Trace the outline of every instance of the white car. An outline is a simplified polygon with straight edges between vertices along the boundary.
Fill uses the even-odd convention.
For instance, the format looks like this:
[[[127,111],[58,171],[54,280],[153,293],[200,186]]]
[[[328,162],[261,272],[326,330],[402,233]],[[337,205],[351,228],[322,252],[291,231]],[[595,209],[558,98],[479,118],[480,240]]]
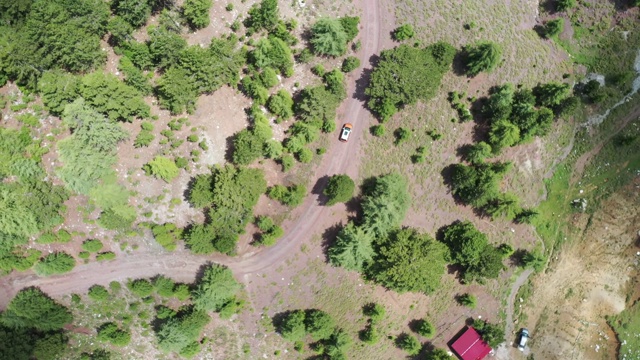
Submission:
[[[518,347],[518,350],[523,351],[524,351],[526,344],[529,338],[529,333],[527,329],[525,328],[521,329],[520,340],[517,347]]]
[[[340,135],[339,140],[343,142],[347,142],[349,138],[350,134],[352,130],[352,124],[348,123],[345,123],[342,128]]]

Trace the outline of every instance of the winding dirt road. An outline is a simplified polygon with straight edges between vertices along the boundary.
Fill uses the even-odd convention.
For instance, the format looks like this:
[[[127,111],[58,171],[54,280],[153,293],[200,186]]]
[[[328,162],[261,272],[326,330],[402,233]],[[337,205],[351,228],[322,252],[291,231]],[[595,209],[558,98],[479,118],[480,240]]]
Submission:
[[[276,245],[234,258],[220,255],[208,256],[196,256],[186,251],[156,254],[143,250],[121,255],[113,261],[103,262],[93,262],[76,266],[71,272],[62,275],[40,278],[32,272],[19,273],[15,272],[0,279],[0,309],[4,309],[7,304],[20,289],[31,286],[37,286],[47,293],[54,297],[76,292],[84,292],[94,284],[106,284],[114,280],[122,281],[128,278],[142,278],[162,274],[183,282],[192,282],[199,268],[208,262],[224,264],[230,267],[239,279],[245,274],[256,273],[280,264],[286,256],[295,250],[301,239],[309,237],[322,231],[318,220],[326,216],[330,216],[331,210],[318,204],[318,195],[308,195],[302,206],[295,212],[299,215],[293,222],[283,224],[287,234]],[[363,103],[355,93],[355,85],[352,81],[348,86],[350,96],[341,107],[338,118],[353,123],[355,129],[348,143],[339,143],[336,136],[332,137],[332,145],[315,172],[315,178],[341,173],[345,173],[353,177],[357,177],[358,165],[352,158],[357,156],[362,139],[362,134],[368,127],[370,116]],[[387,31],[381,24],[381,11],[383,0],[366,0],[361,3],[362,11],[361,50],[359,56],[362,64],[368,64],[371,56],[380,52],[384,37],[388,37]],[[359,79],[363,69],[361,68],[354,76]]]

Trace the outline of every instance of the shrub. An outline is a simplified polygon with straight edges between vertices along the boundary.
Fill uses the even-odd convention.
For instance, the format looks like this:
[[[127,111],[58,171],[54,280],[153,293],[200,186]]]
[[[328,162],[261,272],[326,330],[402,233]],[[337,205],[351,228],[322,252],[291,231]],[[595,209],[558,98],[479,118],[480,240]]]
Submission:
[[[293,157],[289,154],[284,154],[280,160],[282,167],[283,171],[286,172],[295,164],[295,161]]]
[[[280,185],[276,185],[268,189],[267,195],[271,198],[277,200],[286,205],[295,207],[301,204],[306,194],[306,187],[303,185],[294,185],[287,187]]]
[[[363,314],[366,316],[370,317],[371,321],[372,324],[376,324],[380,322],[385,316],[386,312],[385,308],[381,305],[376,303],[372,303],[365,305],[363,308]]]
[[[198,135],[194,134],[192,134],[187,137],[187,141],[190,142],[194,143],[199,142],[199,140]]]
[[[209,11],[212,5],[212,0],[186,0],[183,5],[183,14],[185,18],[193,28],[197,29],[201,29],[208,26],[210,22]]]
[[[304,336],[306,331],[305,322],[305,312],[301,310],[295,310],[285,315],[278,325],[277,330],[284,338],[290,341],[294,341],[301,340]]]
[[[574,8],[577,4],[576,0],[557,0],[555,4],[556,10],[561,12],[569,10]]]
[[[394,143],[396,146],[407,140],[410,136],[411,135],[411,131],[407,128],[399,127],[394,132],[394,134],[395,138]]]
[[[96,259],[98,261],[102,261],[111,260],[115,259],[116,255],[115,253],[111,252],[104,252],[97,254]]]
[[[296,154],[298,160],[302,163],[309,163],[312,161],[313,157],[313,153],[310,149],[306,148],[301,148]]]
[[[320,55],[339,56],[343,55],[346,51],[346,45],[349,40],[340,20],[324,18],[317,21],[311,28],[311,37],[310,42],[315,53]]]
[[[193,302],[196,310],[209,311],[220,311],[225,304],[231,300],[235,301],[234,297],[241,287],[239,283],[235,280],[231,271],[225,266],[214,264],[205,269],[202,277],[192,292]]]
[[[305,329],[308,334],[311,334],[312,338],[317,341],[317,340],[326,339],[330,337],[333,333],[336,324],[334,319],[327,313],[323,311],[315,309],[307,311],[304,319]]]
[[[270,97],[267,103],[267,107],[269,111],[278,116],[284,120],[286,120],[293,116],[293,100],[290,94],[287,90],[281,89],[275,94]]]
[[[360,339],[364,342],[371,345],[376,344],[379,340],[380,336],[376,327],[370,324],[365,328],[365,329],[360,332]]]
[[[103,245],[100,240],[94,239],[87,239],[89,240],[85,240],[82,244],[82,249],[89,252],[95,252],[100,251],[103,247]]]
[[[415,329],[418,334],[429,339],[433,337],[435,334],[435,329],[433,325],[428,321],[425,319],[421,319],[417,321],[416,327]]]
[[[563,30],[564,24],[564,20],[562,19],[553,19],[555,20],[548,21],[544,26],[543,30],[543,34],[545,38],[549,38],[554,37],[560,34]]]
[[[341,69],[344,73],[348,73],[360,67],[361,64],[360,59],[354,56],[350,56],[344,59],[342,64]]]
[[[127,288],[135,295],[142,298],[148,296],[152,293],[154,288],[152,284],[148,280],[144,279],[138,279],[127,282]]]
[[[107,289],[103,286],[99,285],[95,285],[90,288],[89,287],[88,295],[92,300],[97,301],[105,300],[109,297],[109,293]]]
[[[156,156],[153,160],[146,164],[143,168],[147,173],[155,176],[163,180],[168,183],[172,181],[176,177],[179,175],[179,169],[176,165],[174,161],[162,156]]]
[[[385,133],[385,128],[383,124],[378,124],[380,125],[375,125],[370,128],[371,134],[377,137],[383,136]]]
[[[477,299],[474,295],[467,293],[466,294],[460,295],[458,298],[458,302],[462,305],[468,307],[472,309],[475,309],[477,305]]]
[[[149,146],[156,136],[154,135],[149,131],[142,130],[136,137],[134,141],[134,147],[138,148],[143,147]]]
[[[182,234],[182,230],[176,227],[176,225],[171,223],[167,223],[162,225],[154,225],[151,229],[153,234],[156,241],[167,250],[172,251],[176,249],[178,239],[180,239]]]
[[[396,345],[401,349],[407,351],[409,355],[413,356],[417,355],[420,351],[422,347],[421,343],[413,336],[406,334],[401,334],[396,340]]]
[[[58,252],[47,255],[43,258],[35,265],[34,269],[37,274],[42,276],[46,276],[65,273],[71,271],[75,266],[76,262],[74,258],[70,255],[63,252]]]
[[[85,251],[82,251],[78,253],[78,257],[82,259],[89,259],[91,254],[89,252]]]
[[[262,231],[268,231],[274,226],[274,222],[273,221],[270,217],[266,216],[260,216],[256,218],[256,224],[258,228]]]
[[[394,30],[392,35],[394,40],[398,41],[402,41],[407,40],[414,37],[415,33],[413,28],[412,25],[408,24],[403,24],[403,25],[399,27]]]
[[[187,310],[175,316],[170,318],[165,322],[160,324],[156,330],[156,334],[159,349],[164,352],[174,352],[183,353],[184,350],[188,353],[193,352],[194,343],[199,338],[201,333],[204,328],[211,320],[207,313],[203,311]]]
[[[350,200],[353,196],[355,189],[355,184],[353,180],[347,175],[333,175],[329,180],[323,192],[329,199],[328,200],[327,205],[331,206],[339,202],[345,202]]]
[[[475,76],[481,72],[492,72],[499,64],[502,59],[502,51],[501,47],[494,43],[490,42],[480,42],[472,46],[468,46],[465,48],[466,58],[466,73],[470,76]]]
[[[127,331],[122,330],[114,323],[109,322],[102,325],[98,328],[97,338],[102,341],[107,341],[114,345],[119,346],[126,346],[130,343],[131,339],[131,334]]]

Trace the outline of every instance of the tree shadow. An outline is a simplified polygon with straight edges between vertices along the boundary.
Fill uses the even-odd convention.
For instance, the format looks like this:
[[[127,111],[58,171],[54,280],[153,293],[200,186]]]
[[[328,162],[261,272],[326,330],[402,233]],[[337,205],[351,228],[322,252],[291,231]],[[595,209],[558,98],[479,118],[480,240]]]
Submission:
[[[453,59],[452,66],[452,70],[455,75],[460,76],[467,76],[466,73],[466,68],[467,54],[465,50],[461,48],[461,50],[457,52]]]
[[[456,156],[465,161],[468,161],[467,156],[473,145],[471,144],[465,144],[456,148],[455,152],[456,154]]]
[[[324,175],[318,179],[311,190],[311,193],[316,195],[318,196],[317,201],[319,205],[324,206],[326,205],[329,199],[323,192],[327,185],[330,178],[328,175]]]
[[[521,267],[524,266],[524,258],[528,253],[528,251],[524,249],[518,249],[514,251],[514,252],[509,258],[509,262],[511,266]]]
[[[419,327],[422,322],[422,319],[413,319],[409,321],[408,326],[409,328],[412,332],[417,333]]]
[[[328,251],[331,246],[335,243],[337,236],[343,227],[342,223],[337,223],[329,227],[324,230],[321,236],[322,240],[321,246],[323,254],[325,254],[325,260],[329,263]]]
[[[235,149],[234,142],[236,135],[236,134],[230,136],[225,139],[226,146],[225,153],[225,160],[229,163],[234,163],[233,160],[233,156]]]
[[[354,92],[353,92],[351,97],[359,101],[365,102],[368,97],[365,92],[367,87],[368,87],[373,69],[371,68],[363,68],[360,77],[356,79]]]
[[[444,184],[446,185],[448,189],[447,193],[452,193],[453,181],[452,176],[453,178],[454,169],[457,164],[450,164],[442,169],[441,171],[441,175],[443,179]],[[462,204],[459,198],[456,196],[452,194],[453,197],[456,204]]]
[[[192,176],[189,180],[185,189],[183,192],[183,197],[187,202],[188,203],[190,208],[195,208],[192,203],[188,200],[190,197],[196,182],[196,176]]]
[[[283,322],[296,310],[287,310],[289,311],[280,312],[273,315],[271,319],[272,325],[274,326],[275,330],[278,334],[281,334],[280,330],[283,324]]]

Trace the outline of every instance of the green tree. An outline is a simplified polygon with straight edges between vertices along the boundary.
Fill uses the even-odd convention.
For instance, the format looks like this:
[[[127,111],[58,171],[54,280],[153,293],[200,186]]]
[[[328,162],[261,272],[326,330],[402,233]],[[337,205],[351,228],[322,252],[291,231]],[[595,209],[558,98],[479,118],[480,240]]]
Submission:
[[[435,329],[434,327],[428,320],[424,319],[419,319],[417,322],[415,329],[418,334],[429,339],[433,337],[435,334]]]
[[[422,344],[414,336],[407,334],[401,334],[396,340],[396,345],[401,349],[407,351],[409,355],[414,356],[418,354],[422,348]]]
[[[43,101],[49,112],[55,115],[61,115],[66,105],[74,101],[79,95],[78,89],[80,81],[80,77],[61,71],[48,71],[43,73],[42,77],[38,83],[38,89],[41,95]]]
[[[504,326],[489,323],[485,320],[475,319],[473,322],[473,326],[481,336],[484,341],[492,348],[497,348],[501,343],[505,341]]]
[[[153,286],[155,287],[156,291],[160,296],[165,297],[170,297],[174,296],[174,290],[176,286],[175,282],[171,279],[161,275],[153,279]]]
[[[166,223],[162,225],[154,225],[151,229],[153,234],[156,241],[167,250],[172,251],[176,249],[178,239],[180,239],[182,234],[182,230],[176,227],[176,225],[171,223]]]
[[[120,16],[113,16],[109,21],[108,26],[108,30],[110,34],[110,42],[115,45],[119,45],[129,40],[133,40],[132,35],[134,29],[129,22]]]
[[[82,249],[89,252],[96,252],[100,251],[103,247],[103,245],[101,241],[96,239],[87,239],[89,240],[85,240],[82,244]]]
[[[33,350],[33,354],[37,359],[42,360],[52,360],[57,359],[63,356],[67,348],[68,337],[65,334],[57,332],[59,333],[51,333],[37,339]]]
[[[267,103],[267,107],[269,111],[278,116],[283,120],[287,120],[293,116],[293,105],[294,103],[290,93],[286,89],[281,89],[275,94],[270,97]]]
[[[540,251],[532,251],[534,252],[527,251],[522,258],[522,262],[525,267],[534,269],[537,272],[541,272],[547,264],[547,259],[545,255]]]
[[[184,349],[192,345],[193,342],[198,340],[202,331],[206,325],[210,322],[210,318],[206,312],[194,310],[187,310],[171,318],[166,322],[160,325],[156,333],[160,350],[166,352],[175,352],[180,353]]]
[[[514,99],[514,86],[508,83],[503,85],[492,88],[490,95],[482,110],[485,115],[490,118],[492,123],[501,120],[507,120],[512,112]]]
[[[492,156],[492,150],[491,145],[484,142],[480,142],[469,146],[464,158],[472,164],[478,164],[483,163],[486,158]]]
[[[377,244],[377,254],[372,265],[367,271],[369,276],[386,287],[402,293],[409,291],[431,293],[439,287],[441,278],[445,271],[447,249],[445,245],[436,241],[426,234],[419,234],[415,229],[404,229],[393,233],[389,238]]]
[[[71,312],[65,307],[57,303],[49,297],[38,288],[31,287],[31,288],[22,289],[9,303],[4,311],[0,316],[0,322],[5,326],[16,329],[34,328],[41,331],[53,331],[62,329],[64,326],[72,322],[73,318]]]
[[[182,50],[187,47],[187,42],[180,35],[160,27],[158,27],[149,33],[150,38],[148,44],[148,48],[149,54],[154,64],[160,68],[165,69],[170,68],[172,65],[177,64]],[[134,58],[130,57],[135,64],[136,62]]]
[[[143,168],[147,173],[163,180],[168,183],[169,183],[178,176],[180,169],[176,165],[174,161],[165,157],[161,156],[157,156],[143,167]]]
[[[404,24],[393,30],[392,35],[394,40],[398,41],[402,41],[407,40],[414,37],[415,33],[412,25],[408,24]]]
[[[107,289],[103,286],[99,285],[93,285],[89,290],[87,294],[92,300],[97,301],[105,300],[109,297],[109,293]]]
[[[275,199],[286,205],[294,207],[300,205],[303,201],[306,194],[306,187],[300,184],[296,185],[294,185],[287,187],[281,185],[277,185],[272,187],[268,190],[267,194],[270,198]]]
[[[288,313],[284,316],[280,322],[277,327],[277,331],[286,339],[290,341],[295,341],[299,340],[303,338],[306,332],[305,319],[305,312],[301,310],[296,310]]]
[[[524,208],[516,215],[515,220],[516,222],[522,224],[531,224],[534,218],[535,219],[539,214],[538,210],[533,209],[528,209]]]
[[[315,53],[319,55],[340,56],[346,52],[346,46],[348,39],[341,22],[340,19],[334,19],[324,18],[317,21],[311,28],[311,37],[310,42]]]
[[[451,358],[447,351],[442,349],[437,348],[433,350],[429,352],[428,352],[425,359],[428,360],[450,360]]]
[[[563,12],[574,8],[577,4],[576,0],[557,0],[555,4],[556,10],[560,12]]]
[[[357,36],[359,31],[358,27],[360,19],[359,17],[343,17],[339,19],[343,29],[347,37],[347,42],[352,41]]]
[[[131,335],[129,331],[121,330],[115,323],[109,322],[102,325],[98,328],[97,337],[100,340],[109,342],[114,345],[122,347],[122,346],[126,346],[130,343],[131,339]]]
[[[465,283],[469,283],[475,280],[483,284],[484,278],[493,279],[498,277],[500,273],[504,269],[502,252],[498,249],[492,246],[486,246],[479,255],[478,260],[467,267],[462,275],[462,279]]]
[[[467,293],[460,295],[457,300],[461,305],[466,306],[472,309],[475,309],[477,305],[477,298],[472,294]]]
[[[551,38],[556,36],[560,34],[563,30],[564,24],[564,20],[562,19],[556,19],[546,22],[543,28],[543,36],[546,38]]]
[[[465,48],[466,58],[466,73],[470,76],[475,76],[481,72],[492,72],[499,64],[502,59],[502,50],[500,46],[491,42],[480,42],[476,44]]]
[[[122,82],[114,75],[101,72],[94,72],[83,77],[79,85],[78,90],[79,94],[85,99],[86,103],[93,107],[97,111],[106,115],[112,120],[122,120],[131,122],[133,118],[145,118],[150,116],[150,108],[144,101],[140,92],[136,89]]]
[[[114,0],[111,4],[112,9],[115,14],[121,17],[132,26],[136,28],[140,27],[145,24],[151,13],[151,6],[150,1],[142,0]]]
[[[379,61],[372,73],[369,85],[365,91],[370,98],[368,105],[383,121],[387,119],[403,106],[409,104],[413,104],[418,100],[425,101],[435,97],[443,75],[449,69],[456,51],[450,45],[443,43],[438,43],[423,49],[405,45],[401,45],[393,49],[382,51]]]
[[[488,240],[486,235],[478,230],[472,223],[468,221],[460,222],[458,221],[446,227],[443,232],[443,241],[449,248],[451,261],[461,265],[467,267],[478,262],[482,252],[488,245]]]
[[[365,268],[373,259],[375,253],[372,246],[373,236],[363,228],[355,225],[350,221],[338,234],[335,243],[328,249],[328,255],[330,263],[335,266],[341,266],[347,269],[362,272]]]
[[[327,313],[323,311],[315,309],[307,310],[304,320],[305,328],[307,333],[311,334],[314,340],[318,340],[325,339],[329,338],[332,334],[336,325],[334,319]]]
[[[210,22],[209,11],[212,5],[212,0],[186,0],[183,5],[183,14],[193,29],[200,29],[204,28],[208,26]]]
[[[392,173],[377,178],[371,189],[365,193],[362,203],[363,215],[363,228],[378,237],[384,237],[391,229],[399,226],[403,219],[410,205],[410,197],[407,190],[407,183],[405,178],[396,173]]]
[[[65,273],[71,271],[75,266],[76,262],[74,258],[70,255],[63,252],[56,252],[48,255],[43,258],[35,265],[34,269],[37,274],[41,276],[46,276]]]
[[[545,84],[541,84],[537,86],[533,89],[533,92],[536,97],[538,105],[546,107],[553,109],[558,107],[570,96],[571,92],[569,84],[563,83],[553,82]]]
[[[254,49],[249,53],[248,58],[250,64],[257,68],[263,69],[269,67],[279,70],[283,75],[288,77],[293,74],[293,56],[290,48],[285,42],[275,37],[260,39]]]
[[[198,95],[195,82],[187,76],[189,76],[187,71],[180,67],[170,67],[157,81],[157,92],[160,105],[164,108],[169,110],[173,114],[180,114],[184,112],[192,113],[195,109],[195,105]]]
[[[330,92],[323,86],[305,87],[300,94],[300,98],[295,105],[295,111],[297,116],[302,120],[306,122],[315,122],[317,121],[325,123],[331,122],[331,123],[335,122],[336,110],[339,105],[341,100],[336,96]]]
[[[344,59],[342,65],[341,64],[341,69],[344,73],[348,73],[360,67],[361,63],[360,64],[360,59],[354,56],[348,56],[348,57]]]
[[[385,308],[381,305],[377,303],[366,304],[363,308],[363,315],[370,317],[371,323],[376,324],[380,322],[385,316],[386,312]]]
[[[255,3],[250,9],[244,24],[251,32],[256,32],[265,29],[268,31],[275,27],[279,19],[278,0],[262,0],[259,5]]]
[[[0,188],[0,234],[5,234],[11,236],[28,236],[37,232],[38,230],[38,225],[35,216],[28,208],[24,206],[19,195],[7,189]]]
[[[347,175],[341,174],[339,175],[333,175],[329,180],[323,192],[329,199],[326,204],[330,206],[340,202],[346,202],[350,200],[353,196],[355,189],[355,182]]]
[[[454,165],[451,172],[451,186],[453,194],[460,198],[464,203],[469,204],[477,208],[480,208],[485,205],[499,194],[498,184],[506,172],[510,167],[510,163],[483,163],[470,166],[459,164]]]
[[[131,281],[130,279],[127,283],[127,288],[135,295],[142,298],[146,297],[151,295],[154,289],[154,288],[150,281],[143,279],[138,279]]]
[[[220,311],[225,304],[234,298],[236,294],[240,289],[240,285],[235,279],[230,269],[225,266],[216,264],[212,264],[205,269],[202,277],[199,281],[192,293],[193,302],[196,310],[209,311]]]
[[[505,218],[509,220],[514,220],[520,211],[519,201],[518,197],[513,194],[509,193],[503,193],[498,195],[494,198],[489,201],[483,208],[484,211],[494,219],[501,218]]]
[[[369,324],[365,329],[360,332],[360,339],[364,342],[368,344],[376,344],[379,340],[380,337],[379,332],[376,327],[371,324]]]

